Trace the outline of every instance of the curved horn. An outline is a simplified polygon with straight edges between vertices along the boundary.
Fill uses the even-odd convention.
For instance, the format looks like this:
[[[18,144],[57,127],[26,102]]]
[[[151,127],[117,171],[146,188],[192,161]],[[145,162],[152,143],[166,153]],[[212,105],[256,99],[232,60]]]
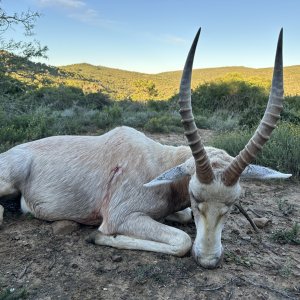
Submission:
[[[198,134],[192,111],[191,98],[191,80],[193,61],[195,52],[201,29],[201,27],[197,33],[194,40],[188,55],[184,68],[181,80],[180,87],[179,97],[180,113],[185,132],[184,133],[187,139],[193,155],[195,160],[196,168],[196,174],[198,179],[201,183],[210,184],[214,178],[214,176],[210,162],[202,143],[199,134]]]
[[[280,118],[280,114],[282,110],[283,106],[283,73],[282,50],[282,43],[283,29],[281,29],[278,40],[273,75],[271,90],[266,110],[262,119],[256,131],[243,150],[239,153],[228,167],[224,171],[222,175],[222,181],[227,186],[231,186],[235,184],[243,171],[251,162],[256,156],[268,139],[269,139],[272,132],[276,127],[276,123]]]

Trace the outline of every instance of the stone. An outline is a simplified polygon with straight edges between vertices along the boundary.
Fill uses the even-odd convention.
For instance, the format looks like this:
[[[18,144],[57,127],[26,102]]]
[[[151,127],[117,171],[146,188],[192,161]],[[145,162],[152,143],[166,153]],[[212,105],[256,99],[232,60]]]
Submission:
[[[113,262],[121,262],[122,261],[122,257],[119,255],[113,255],[111,258]]]
[[[272,222],[271,221],[271,220],[264,217],[260,217],[262,218],[253,218],[253,221],[257,227],[261,229],[265,227]]]
[[[70,234],[75,231],[79,229],[79,224],[73,221],[64,220],[62,221],[56,221],[51,224],[53,232],[53,234],[58,235],[63,235]]]

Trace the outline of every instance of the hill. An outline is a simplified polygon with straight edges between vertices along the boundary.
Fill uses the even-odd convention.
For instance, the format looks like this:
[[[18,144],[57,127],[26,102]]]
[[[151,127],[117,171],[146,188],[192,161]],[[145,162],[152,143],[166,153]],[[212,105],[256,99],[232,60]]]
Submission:
[[[98,89],[100,87],[101,91],[108,94],[115,99],[122,99],[131,98],[135,100],[146,100],[150,98],[155,99],[168,99],[178,92],[178,88],[181,74],[181,71],[167,72],[155,74],[147,74],[116,69],[100,66],[96,66],[84,63],[58,67],[59,69],[85,79],[85,83],[78,79],[74,82],[74,78],[69,78],[65,83],[78,85],[86,92],[94,88]],[[226,78],[234,78],[254,83],[254,84],[268,88],[270,85],[272,73],[272,68],[262,68],[258,69],[242,67],[222,67],[218,68],[195,69],[193,72],[193,81],[192,86],[194,88],[201,84]],[[285,82],[285,91],[286,95],[300,95],[300,66],[290,66],[284,68]],[[155,88],[156,92],[151,95],[147,95],[147,87],[151,86]]]
[[[25,58],[21,58],[5,51],[0,51],[1,60],[0,72],[16,79],[23,83],[39,88],[48,86],[52,87],[56,87],[64,85],[81,89],[86,94],[100,92],[107,95],[113,100],[121,100],[125,99],[140,100],[166,100],[177,94],[181,75],[181,71],[166,72],[155,74],[148,74],[128,71],[100,66],[96,66],[85,63],[56,67],[48,66],[44,64],[32,62]],[[271,82],[272,68],[262,68],[258,69],[243,67],[221,67],[215,68],[194,69],[193,74],[192,87],[194,89],[201,84],[211,82],[215,82],[232,80],[245,81],[248,83],[268,89]],[[285,90],[285,95],[300,95],[300,65],[298,66],[290,66],[284,68]],[[3,66],[6,70],[2,70]]]

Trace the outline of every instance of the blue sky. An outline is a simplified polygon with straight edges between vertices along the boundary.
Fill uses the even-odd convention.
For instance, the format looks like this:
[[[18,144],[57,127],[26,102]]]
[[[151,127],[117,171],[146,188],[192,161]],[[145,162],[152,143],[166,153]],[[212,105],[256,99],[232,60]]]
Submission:
[[[155,73],[182,69],[189,47],[198,28],[203,27],[194,64],[195,68],[230,66],[269,67],[273,65],[276,42],[280,28],[284,27],[284,65],[293,65],[300,64],[300,1],[296,0],[202,0],[21,0],[2,0],[1,5],[8,12],[20,12],[28,9],[41,12],[42,16],[38,21],[35,29],[36,37],[42,44],[49,47],[47,64],[56,65],[64,65],[85,62],[92,64],[148,73]],[[19,37],[19,32],[15,31],[8,33],[15,37]]]

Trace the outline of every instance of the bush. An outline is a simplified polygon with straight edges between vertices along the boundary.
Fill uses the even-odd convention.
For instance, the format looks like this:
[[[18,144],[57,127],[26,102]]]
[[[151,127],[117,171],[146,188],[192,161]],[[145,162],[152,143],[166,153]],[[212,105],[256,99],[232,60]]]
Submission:
[[[85,102],[85,97],[81,89],[74,87],[70,87],[61,85],[57,87],[43,87],[39,89],[33,91],[23,96],[23,104],[27,106],[33,106],[34,109],[40,106],[45,106],[50,108],[54,110],[62,110],[71,107],[76,104]]]
[[[289,244],[300,245],[300,225],[296,223],[295,222],[291,229],[281,230],[277,230],[273,233],[272,238],[272,239],[278,243],[283,244]]]
[[[227,131],[232,130],[238,128],[239,122],[238,116],[229,112],[225,110],[220,110],[215,112],[212,116],[208,117],[207,120],[208,128],[213,129],[219,131]]]
[[[154,132],[166,133],[172,131],[179,132],[183,131],[179,116],[177,115],[161,115],[163,116],[152,117],[154,118],[149,119],[147,123],[145,124],[144,129],[148,131],[153,133]]]
[[[144,111],[140,112],[135,112],[137,113],[127,112],[123,113],[123,125],[130,126],[136,128],[144,128],[145,124],[147,124],[150,119],[155,117],[158,116],[158,113],[154,112]]]
[[[147,108],[154,111],[159,112],[165,111],[165,112],[169,110],[169,105],[168,101],[166,101],[160,100],[162,101],[156,100],[150,100],[146,102],[146,104]]]
[[[77,105],[89,108],[89,109],[93,109],[102,110],[105,106],[109,106],[112,105],[112,102],[107,95],[106,95],[99,92],[97,93],[92,93],[85,95],[85,99],[82,99],[81,102],[77,103]]]
[[[31,114],[25,114],[17,115],[14,117],[6,118],[2,125],[0,129],[1,151],[4,151],[18,143],[39,139],[53,134],[52,127],[55,119],[51,115],[47,110],[40,109]]]
[[[198,112],[208,111],[213,112],[224,109],[231,112],[241,112],[248,108],[265,106],[267,102],[268,96],[266,89],[241,80],[233,79],[231,80],[221,80],[214,82],[206,83],[197,87],[194,91],[192,95],[193,108],[196,114]]]
[[[195,115],[194,118],[197,128],[202,129],[209,129],[211,125],[209,121],[209,117],[206,115],[207,116],[201,115]]]
[[[262,151],[256,159],[255,163],[276,169],[282,172],[291,173],[296,177],[300,179],[300,125],[294,125],[296,124],[282,122],[273,133],[269,141],[265,145]],[[230,155],[235,156],[242,150],[252,136],[254,131],[245,130],[243,131],[237,131],[222,133],[215,137],[213,141],[213,146],[226,150]]]

